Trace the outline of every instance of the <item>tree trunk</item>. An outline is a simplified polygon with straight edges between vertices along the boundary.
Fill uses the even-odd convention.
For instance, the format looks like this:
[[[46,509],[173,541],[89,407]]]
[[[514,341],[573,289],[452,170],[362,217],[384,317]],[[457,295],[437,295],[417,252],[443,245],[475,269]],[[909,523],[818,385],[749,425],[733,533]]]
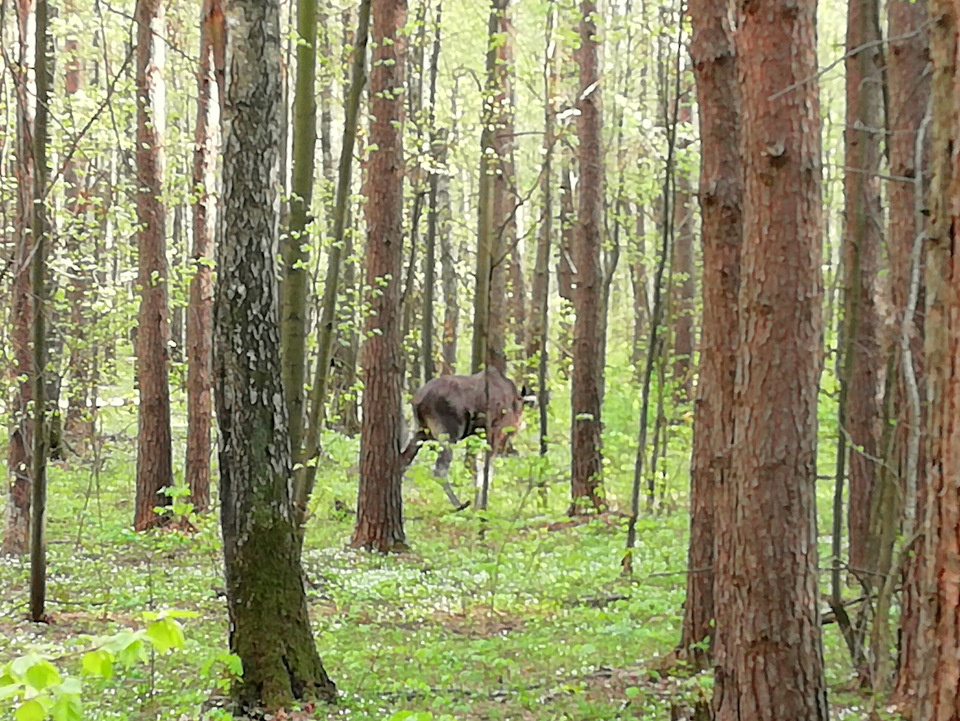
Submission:
[[[282,343],[283,379],[290,419],[290,440],[295,463],[301,462],[304,420],[305,341],[309,328],[307,301],[307,288],[309,277],[309,217],[313,196],[317,131],[316,75],[317,19],[317,0],[297,0],[297,14],[296,73],[293,108],[293,147],[289,229],[281,244],[283,260],[282,303]]]
[[[279,294],[276,256],[279,234],[277,182],[280,165],[282,87],[281,83],[279,5],[276,1],[227,0],[223,6],[226,25],[230,28],[226,49],[223,113],[223,194],[218,233],[216,298],[214,316],[214,354],[217,414],[220,431],[221,514],[230,628],[230,650],[242,660],[243,675],[234,692],[242,708],[261,707],[270,712],[291,707],[296,700],[335,700],[337,690],[325,673],[312,636],[300,562],[298,531],[289,489],[292,475],[287,412],[281,379]]]
[[[30,335],[34,313],[30,268],[35,248],[34,223],[34,199],[35,169],[32,140],[36,106],[36,86],[31,68],[35,67],[36,39],[31,27],[35,13],[33,1],[17,2],[18,36],[21,40],[18,49],[18,72],[15,76],[17,128],[15,171],[17,178],[17,211],[15,223],[16,243],[12,268],[12,320],[11,341],[15,366],[12,380],[17,386],[13,401],[8,457],[9,481],[6,505],[2,551],[6,554],[26,554],[29,548],[29,526],[32,466],[33,426],[29,408],[33,399],[33,359],[30,349]]]
[[[224,48],[222,43],[223,15],[221,0],[205,0],[201,15],[200,36],[200,65],[198,75],[198,102],[192,177],[195,196],[193,212],[193,263],[188,312],[188,373],[187,388],[188,422],[185,479],[194,508],[199,513],[208,512],[210,503],[210,469],[213,377],[212,370],[213,276],[212,262],[215,250],[217,179],[215,175],[216,158],[220,151],[220,87]]]
[[[846,80],[844,253],[844,316],[841,402],[846,404],[841,411],[840,452],[845,452],[849,442],[850,487],[849,502],[850,565],[858,570],[867,590],[872,587],[877,555],[876,540],[870,537],[870,515],[876,478],[880,427],[879,391],[882,359],[880,354],[879,319],[876,303],[882,221],[879,182],[883,58],[880,45],[878,0],[849,0],[846,45]]]
[[[571,502],[568,513],[581,513],[589,509],[600,510],[604,507],[602,483],[601,414],[600,383],[603,370],[597,350],[601,346],[603,281],[601,263],[602,223],[604,189],[600,76],[595,1],[581,0],[580,47],[578,51],[580,115],[577,120],[580,174],[579,193],[579,212],[573,246],[575,320],[571,393]]]
[[[401,485],[401,363],[400,310],[403,234],[403,195],[404,163],[402,139],[403,96],[391,90],[401,86],[404,78],[405,40],[400,31],[406,20],[406,0],[373,0],[373,52],[370,95],[371,112],[367,215],[366,272],[367,302],[370,312],[366,319],[363,355],[364,388],[357,521],[350,545],[384,552],[405,548]]]
[[[49,169],[47,165],[48,112],[51,87],[53,83],[53,63],[51,38],[48,28],[48,0],[36,0],[36,80],[37,104],[33,135],[33,158],[35,166],[33,233],[35,240],[35,252],[31,262],[32,290],[35,306],[32,331],[34,384],[33,425],[35,430],[33,442],[33,474],[31,491],[30,546],[30,619],[35,622],[45,621],[46,579],[46,546],[45,533],[46,517],[48,445],[46,371],[47,357],[46,304],[47,247],[49,232],[46,191],[49,183]]]
[[[929,397],[927,424],[929,463],[924,524],[924,572],[920,596],[923,602],[917,638],[922,647],[916,652],[924,667],[916,669],[918,684],[917,720],[954,721],[960,718],[960,588],[957,565],[960,554],[960,458],[957,454],[960,426],[956,412],[960,399],[960,350],[957,340],[960,329],[960,254],[954,241],[960,230],[960,217],[955,200],[960,196],[960,174],[956,171],[953,151],[960,143],[960,98],[956,90],[960,74],[957,64],[960,23],[960,9],[954,1],[931,0],[930,48],[933,64],[932,92],[933,172],[929,234],[927,243],[925,343]]]
[[[739,341],[734,399],[734,441],[731,458],[732,480],[718,498],[715,582],[717,624],[714,711],[718,720],[828,719],[819,608],[815,503],[818,382],[821,368],[821,264],[820,114],[816,76],[815,0],[785,3],[774,0],[760,0],[740,5],[736,38],[741,110],[740,154],[744,170],[743,237],[738,315]]]
[[[460,312],[458,293],[458,276],[455,259],[451,229],[450,178],[445,174],[438,179],[437,203],[438,209],[438,233],[440,244],[441,270],[441,286],[444,309],[443,327],[441,346],[441,374],[454,374],[457,369],[457,338]]]
[[[907,555],[903,576],[899,664],[893,702],[901,706],[912,706],[915,701],[919,679],[917,674],[923,663],[922,643],[918,634],[922,602],[920,582],[924,555],[924,535],[914,535],[924,511],[926,465],[922,443],[922,410],[926,405],[923,346],[924,329],[923,268],[925,220],[921,211],[927,207],[926,189],[929,184],[929,132],[924,124],[930,96],[930,75],[926,70],[929,60],[928,9],[926,0],[892,0],[888,5],[889,28],[888,75],[889,91],[888,140],[891,174],[905,180],[888,184],[889,209],[888,253],[890,258],[891,298],[897,328],[905,329],[909,359],[899,348],[895,351],[900,372],[893,385],[895,396],[891,408],[896,422],[893,445],[888,462],[902,479],[905,502],[913,507],[911,529],[904,528],[905,541],[912,552]],[[916,276],[917,287],[913,291],[914,313],[907,313],[913,282],[912,273]],[[923,137],[917,137],[924,126]]]
[[[675,386],[675,398],[678,403],[687,403],[693,396],[693,357],[695,346],[695,332],[694,315],[696,297],[694,232],[695,222],[693,208],[690,172],[678,169],[674,197],[674,247],[672,257],[672,293],[670,316],[673,330],[672,379]],[[679,122],[689,126],[691,115],[690,108],[687,103],[682,103],[679,118]]]
[[[161,490],[173,484],[171,424],[168,379],[168,346],[169,330],[166,257],[165,250],[165,210],[163,204],[164,155],[163,144],[165,121],[163,68],[165,52],[165,30],[164,5],[160,0],[140,0],[135,8],[138,31],[137,60],[137,197],[140,306],[137,340],[137,377],[140,395],[136,495],[134,527],[140,531],[160,525],[165,518],[154,511],[154,507],[170,505],[170,499]]]
[[[714,532],[717,497],[731,483],[730,456],[734,435],[734,385],[736,368],[737,318],[742,227],[742,189],[739,151],[739,110],[734,30],[730,22],[731,2],[722,3],[711,0],[697,0],[689,6],[694,31],[690,48],[698,96],[701,145],[700,191],[703,261],[703,311],[701,348],[693,427],[693,446],[691,461],[689,568],[680,650],[697,670],[707,668],[713,641],[714,603]]]

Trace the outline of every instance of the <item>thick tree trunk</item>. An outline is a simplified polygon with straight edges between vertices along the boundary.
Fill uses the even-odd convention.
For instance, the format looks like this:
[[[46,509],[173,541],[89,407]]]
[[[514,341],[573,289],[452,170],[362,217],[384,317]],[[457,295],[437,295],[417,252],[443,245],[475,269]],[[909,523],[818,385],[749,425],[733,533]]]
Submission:
[[[403,95],[395,91],[403,84],[406,39],[398,33],[406,21],[406,0],[373,0],[371,99],[370,155],[367,188],[367,207],[366,282],[369,313],[366,320],[362,365],[365,379],[360,457],[360,477],[356,525],[350,545],[385,552],[404,548],[401,484],[401,368],[400,305],[403,238],[403,191],[404,169],[402,136],[403,114]]]
[[[848,11],[846,73],[844,260],[844,316],[841,402],[846,402],[840,416],[844,420],[839,447],[843,453],[849,445],[850,484],[849,505],[850,565],[864,572],[858,574],[868,588],[872,587],[877,556],[876,539],[871,537],[871,508],[876,480],[880,427],[879,391],[882,362],[880,348],[877,285],[882,236],[879,179],[883,58],[880,45],[879,0],[849,0]]]
[[[140,307],[137,340],[137,376],[140,396],[136,496],[134,526],[139,532],[163,523],[163,517],[154,511],[155,506],[168,506],[171,499],[160,491],[173,484],[170,406],[168,382],[168,348],[169,328],[167,282],[167,263],[165,251],[165,210],[163,204],[164,153],[163,144],[165,121],[163,68],[165,52],[165,30],[164,5],[160,0],[140,0],[135,8],[138,31],[137,60],[137,198]]]
[[[223,67],[223,14],[221,0],[205,0],[201,14],[197,120],[194,143],[193,182],[195,197],[193,212],[193,276],[190,281],[187,338],[188,371],[187,388],[188,420],[185,480],[190,490],[190,497],[196,511],[202,513],[210,509],[210,469],[213,379],[212,374],[213,272],[212,263],[215,250],[217,180],[215,176],[216,158],[220,150],[220,101],[219,83],[222,79],[217,69]]]
[[[577,121],[580,173],[579,196],[579,213],[573,247],[575,272],[573,296],[576,314],[574,329],[573,370],[571,389],[571,514],[603,509],[600,381],[603,371],[597,349],[601,347],[603,277],[601,265],[602,223],[604,189],[603,158],[601,139],[602,118],[599,55],[596,21],[597,8],[593,0],[583,0],[581,4],[580,47],[578,51],[580,114]]]
[[[958,576],[960,525],[960,418],[957,410],[960,403],[960,294],[960,253],[954,241],[960,230],[960,217],[955,200],[960,196],[960,173],[956,171],[953,149],[960,145],[960,96],[957,92],[960,70],[957,64],[957,52],[960,45],[960,9],[955,1],[931,0],[930,48],[933,64],[932,92],[933,172],[929,234],[927,243],[925,343],[929,397],[927,424],[929,458],[925,515],[922,527],[924,535],[924,568],[919,598],[923,599],[917,639],[921,645],[916,654],[923,667],[916,669],[918,704],[914,718],[926,721],[955,721],[960,718],[960,582]]]
[[[440,243],[441,283],[444,311],[441,347],[441,374],[454,374],[457,369],[457,339],[460,313],[458,293],[458,276],[451,230],[450,176],[444,175],[438,179],[437,203],[438,207],[438,234]]]
[[[7,554],[26,554],[29,548],[29,528],[32,464],[33,426],[29,409],[33,396],[33,359],[30,349],[30,334],[34,313],[30,271],[35,245],[33,208],[35,176],[32,141],[36,104],[36,87],[32,70],[35,66],[36,38],[32,29],[35,16],[34,3],[28,0],[17,3],[19,75],[16,79],[16,100],[17,130],[15,172],[17,177],[17,212],[15,224],[16,242],[12,267],[12,320],[11,343],[15,365],[12,379],[16,386],[11,416],[11,430],[8,451],[9,474],[2,551]]]
[[[694,413],[691,465],[689,567],[680,649],[697,669],[708,668],[711,648],[702,648],[705,641],[713,642],[714,602],[714,518],[717,499],[731,483],[730,454],[734,437],[734,386],[736,366],[740,256],[742,229],[742,188],[739,150],[739,110],[734,30],[730,23],[731,2],[696,0],[689,5],[694,32],[690,48],[698,95],[701,145],[700,193],[703,259],[703,314],[700,361]]]
[[[929,130],[924,126],[923,136],[919,138],[930,96],[929,41],[926,25],[929,18],[926,0],[891,0],[888,6],[890,40],[888,54],[889,111],[888,124],[891,174],[904,180],[888,184],[889,214],[888,253],[890,258],[891,298],[897,329],[906,329],[909,358],[899,348],[895,351],[900,372],[893,385],[895,395],[890,412],[897,419],[889,461],[899,478],[904,479],[903,490],[906,503],[914,508],[910,522],[905,522],[905,541],[913,551],[907,555],[903,576],[899,664],[893,702],[902,706],[913,706],[919,680],[917,673],[923,664],[922,643],[918,635],[922,602],[920,582],[924,552],[924,536],[914,534],[924,513],[926,466],[921,439],[925,393],[923,345],[923,267],[925,220],[917,210],[926,208],[926,189],[929,184]],[[906,317],[912,284],[911,271],[915,272],[919,286],[914,290],[915,312]]]
[[[260,706],[270,712],[289,707],[297,700],[335,700],[336,688],[324,672],[312,635],[300,563],[298,531],[290,494],[291,456],[281,375],[279,294],[276,257],[279,232],[278,178],[282,132],[279,6],[276,1],[226,0],[223,5],[227,27],[225,91],[223,110],[223,195],[218,234],[214,340],[217,415],[220,432],[220,493],[231,651],[241,658],[244,674],[234,691],[242,708]]]
[[[716,558],[716,682],[712,705],[718,721],[804,719],[808,721],[828,719],[819,610],[815,500],[818,384],[821,368],[821,214],[819,113],[814,0],[785,3],[774,0],[740,3],[736,40],[741,110],[740,156],[744,167],[743,239],[738,314],[739,327],[730,486],[718,498]]]

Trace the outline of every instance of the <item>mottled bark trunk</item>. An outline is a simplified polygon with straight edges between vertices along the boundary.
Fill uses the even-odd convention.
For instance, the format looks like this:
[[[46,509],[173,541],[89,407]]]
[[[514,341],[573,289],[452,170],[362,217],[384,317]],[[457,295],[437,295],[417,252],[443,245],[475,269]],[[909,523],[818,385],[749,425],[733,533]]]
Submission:
[[[841,389],[842,419],[840,449],[849,448],[850,481],[849,512],[850,566],[864,571],[859,575],[868,588],[872,586],[877,557],[876,539],[871,537],[870,516],[876,479],[880,428],[879,392],[882,361],[880,349],[877,285],[882,236],[879,183],[880,143],[883,119],[881,114],[883,57],[880,45],[878,0],[850,0],[848,7],[846,74],[845,167],[844,185],[845,199],[843,253],[844,290],[844,315]]]
[[[196,511],[202,513],[210,509],[210,471],[212,404],[213,259],[215,250],[217,180],[216,165],[220,149],[220,97],[219,86],[223,64],[223,14],[221,0],[205,0],[201,14],[197,120],[195,132],[192,182],[194,186],[192,272],[187,320],[187,344],[188,367],[187,390],[188,419],[185,481],[190,490],[190,497]]]
[[[438,179],[438,191],[437,196],[441,270],[441,286],[444,310],[441,350],[441,374],[454,374],[457,369],[457,337],[459,329],[459,317],[460,313],[458,291],[458,276],[451,229],[451,214],[450,181],[448,175],[444,175]]]
[[[17,4],[18,36],[21,40],[18,49],[18,74],[15,78],[17,128],[15,170],[17,181],[17,203],[15,223],[16,242],[12,267],[12,329],[10,334],[14,364],[12,380],[16,385],[11,412],[11,427],[8,451],[8,482],[2,551],[8,554],[26,554],[29,548],[29,526],[32,465],[33,426],[29,411],[33,390],[30,380],[33,374],[33,359],[30,349],[30,332],[33,322],[34,306],[31,288],[30,268],[35,246],[33,207],[35,176],[32,141],[36,108],[35,59],[35,10],[33,0],[20,0]]]
[[[296,700],[335,700],[336,688],[324,672],[312,635],[300,563],[300,546],[291,495],[291,459],[287,413],[281,377],[278,269],[279,209],[278,186],[282,132],[279,6],[276,1],[226,0],[223,5],[227,35],[223,111],[223,192],[217,242],[217,275],[214,321],[214,357],[217,415],[220,432],[220,493],[231,651],[241,658],[244,674],[233,691],[242,708],[263,707],[269,712],[291,707]]]
[[[565,150],[562,160],[562,167],[560,173],[560,202],[559,212],[560,238],[556,271],[559,296],[561,300],[558,318],[558,337],[557,341],[559,374],[564,380],[569,380],[572,362],[573,329],[570,317],[573,300],[573,253],[575,224],[573,187],[571,166],[573,162],[569,152]]]
[[[401,367],[400,306],[403,236],[403,191],[404,169],[402,134],[404,109],[401,88],[404,76],[405,40],[399,33],[406,20],[406,0],[373,0],[371,99],[370,153],[367,192],[366,284],[369,313],[366,319],[362,366],[365,380],[360,457],[360,476],[356,525],[350,545],[385,552],[405,548],[401,488]]]
[[[722,493],[718,504],[715,585],[717,619],[715,688],[712,705],[718,720],[828,719],[819,609],[815,504],[818,384],[821,368],[821,215],[819,106],[816,57],[815,0],[788,3],[763,0],[740,3],[736,40],[741,110],[740,156],[744,167],[743,239],[738,314],[738,342],[735,399],[730,491]]]
[[[600,381],[603,370],[597,350],[601,347],[603,277],[601,265],[602,226],[604,187],[603,154],[601,140],[602,117],[599,66],[599,45],[596,22],[597,9],[593,0],[583,0],[581,4],[580,45],[578,50],[580,114],[577,121],[580,175],[579,194],[579,211],[573,245],[574,283],[573,297],[576,314],[574,327],[573,368],[571,387],[571,514],[603,509]]]
[[[891,298],[897,332],[906,331],[908,359],[894,338],[897,375],[893,385],[895,393],[890,413],[896,419],[892,448],[888,460],[898,478],[902,478],[905,501],[909,506],[909,495],[913,494],[913,508],[910,536],[905,539],[912,552],[907,555],[903,576],[898,673],[893,698],[894,703],[903,707],[913,707],[919,681],[918,673],[924,661],[919,630],[922,601],[920,584],[924,554],[924,537],[915,533],[924,514],[926,465],[921,437],[926,394],[923,351],[924,323],[923,268],[925,219],[917,210],[926,208],[926,189],[929,184],[929,124],[923,125],[930,98],[929,39],[926,25],[929,18],[927,0],[892,0],[888,5],[889,31],[887,70],[889,89],[888,141],[891,174],[904,180],[888,184],[889,202],[888,250],[890,271]],[[911,293],[911,270],[916,274],[917,288],[913,291],[915,306],[913,315],[906,312]]]
[[[729,20],[732,3],[712,0],[696,0],[689,5],[693,26],[691,53],[698,97],[701,145],[700,202],[702,222],[703,278],[703,313],[700,360],[694,414],[691,463],[689,569],[680,648],[696,669],[708,668],[713,639],[715,511],[720,494],[728,492],[731,479],[730,456],[734,435],[734,391],[738,318],[737,314],[742,226],[742,189],[739,151],[739,110],[734,32]]]
[[[164,4],[158,0],[140,0],[135,8],[138,31],[137,60],[137,192],[139,288],[141,296],[136,346],[137,356],[137,376],[140,395],[136,495],[134,526],[138,532],[159,525],[164,517],[154,512],[155,507],[169,505],[170,499],[161,490],[173,484],[170,406],[168,382],[168,348],[169,330],[166,256],[165,251],[165,211],[162,198],[165,160],[163,147],[165,122],[163,67],[165,54],[165,31]]]
[[[954,150],[960,143],[960,69],[956,63],[960,39],[960,9],[955,1],[931,0],[930,50],[933,63],[932,91],[933,173],[929,235],[927,243],[925,343],[929,397],[927,424],[928,452],[926,507],[922,530],[924,534],[924,559],[920,595],[923,600],[917,637],[921,647],[916,654],[923,666],[916,669],[918,702],[914,718],[926,721],[957,721],[960,717],[960,582],[957,577],[960,554],[960,393],[960,253],[954,240],[960,231],[960,215],[956,200],[960,195],[960,175],[955,166]]]

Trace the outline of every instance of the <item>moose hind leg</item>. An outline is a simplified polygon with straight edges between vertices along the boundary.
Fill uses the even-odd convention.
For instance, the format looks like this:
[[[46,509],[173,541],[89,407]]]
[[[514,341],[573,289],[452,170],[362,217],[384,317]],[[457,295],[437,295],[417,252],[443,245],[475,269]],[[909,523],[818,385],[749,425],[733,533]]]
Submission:
[[[444,443],[436,461],[434,468],[434,475],[439,478],[446,478],[449,472],[453,456],[453,451],[449,444]]]

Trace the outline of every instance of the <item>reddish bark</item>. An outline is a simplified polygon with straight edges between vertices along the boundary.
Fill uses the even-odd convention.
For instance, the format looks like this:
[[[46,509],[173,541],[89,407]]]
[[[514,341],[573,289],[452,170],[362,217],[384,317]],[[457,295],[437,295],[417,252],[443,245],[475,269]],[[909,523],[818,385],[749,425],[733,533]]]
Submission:
[[[742,215],[742,189],[739,151],[739,98],[734,33],[729,20],[730,3],[696,0],[689,5],[693,26],[691,52],[698,96],[701,141],[700,200],[702,219],[703,273],[703,326],[693,429],[693,448],[691,463],[689,572],[680,649],[697,669],[708,667],[709,650],[702,647],[705,641],[713,642],[714,600],[714,513],[720,494],[728,492],[731,480],[730,453],[734,436],[734,388],[736,361]]]
[[[694,221],[692,202],[691,179],[687,173],[678,173],[675,192],[674,221],[673,283],[671,305],[673,336],[672,375],[676,388],[676,400],[685,404],[693,395],[693,356],[695,347],[694,322],[696,284],[695,279]],[[681,110],[681,121],[685,115],[687,123],[690,119],[689,107]]]
[[[931,78],[925,70],[929,62],[929,37],[925,27],[929,18],[926,0],[891,0],[888,6],[890,44],[886,62],[889,90],[888,140],[892,176],[913,180],[922,173],[923,194],[929,183],[929,131],[925,132],[925,140],[918,163],[916,151],[917,135],[929,103]],[[917,189],[914,182],[902,181],[888,184],[890,220],[888,238],[891,296],[895,333],[899,334],[908,297],[910,277],[911,252],[918,234],[924,230],[922,217],[918,217],[915,206]],[[921,642],[918,633],[922,602],[920,585],[924,540],[921,534],[913,543],[913,553],[908,555],[903,581],[899,665],[893,702],[905,710],[914,703],[918,684],[918,671],[923,663]],[[902,357],[896,365],[901,371],[895,380],[892,413],[897,420],[894,435],[891,463],[898,478],[905,478],[908,436],[916,423],[910,419]],[[910,343],[921,402],[924,405],[923,352],[923,285],[921,280],[917,309],[912,320]],[[916,518],[924,518],[925,464],[921,445],[917,468]]]
[[[32,0],[19,0],[17,7],[18,37],[23,40],[19,45],[19,75],[16,79],[16,103],[17,129],[15,171],[17,179],[17,212],[15,222],[15,243],[12,271],[12,320],[11,341],[14,362],[13,377],[16,387],[11,416],[11,434],[8,451],[9,478],[2,548],[3,553],[24,554],[29,550],[29,526],[32,467],[33,425],[29,407],[33,396],[32,381],[34,365],[30,344],[34,307],[31,285],[30,266],[35,246],[33,202],[36,182],[32,143],[35,114],[36,87],[29,70],[35,63],[36,38],[30,30],[34,7]]]
[[[198,102],[192,179],[196,198],[193,209],[193,268],[187,317],[187,341],[188,373],[187,384],[188,422],[185,481],[190,490],[191,501],[196,511],[203,513],[210,509],[210,470],[213,378],[212,371],[213,279],[211,261],[214,255],[216,214],[216,159],[220,146],[219,129],[220,101],[216,68],[223,64],[216,62],[223,52],[222,41],[223,15],[219,0],[205,0],[201,14],[200,65],[198,73]]]
[[[579,212],[573,246],[575,277],[573,296],[576,313],[574,328],[573,369],[571,388],[571,496],[570,513],[580,513],[590,508],[603,509],[601,430],[601,378],[604,371],[597,351],[601,347],[603,280],[601,261],[602,226],[604,191],[603,156],[601,140],[602,123],[599,66],[599,46],[595,16],[597,9],[593,0],[583,0],[581,4],[580,45],[578,50],[580,115],[578,121],[580,179],[579,188]]]
[[[351,545],[384,552],[405,548],[401,488],[401,365],[400,306],[403,236],[403,184],[404,174],[402,127],[404,113],[403,94],[394,90],[403,85],[406,41],[399,33],[406,20],[406,0],[373,0],[372,56],[370,84],[370,143],[372,147],[368,164],[366,270],[367,301],[370,312],[366,319],[363,357],[364,387],[360,458],[360,478],[356,522]]]
[[[162,201],[164,167],[163,134],[165,125],[163,68],[164,64],[163,34],[164,6],[160,0],[143,0],[137,3],[136,18],[138,29],[137,62],[137,195],[140,308],[137,341],[137,377],[140,395],[136,496],[134,526],[136,530],[145,530],[163,523],[163,517],[154,511],[155,507],[169,505],[170,499],[160,491],[172,484],[172,448],[168,378],[168,347],[169,327],[165,246],[165,211]]]
[[[716,519],[716,658],[713,708],[718,721],[804,719],[810,721],[828,718],[820,624],[815,503],[818,393],[822,321],[820,143],[816,48],[816,0],[740,2],[736,38],[741,112],[740,155],[743,168],[743,238],[738,313],[738,341],[730,488],[720,494]]]
[[[845,170],[844,257],[844,315],[843,382],[846,387],[843,434],[850,445],[849,537],[851,567],[872,572],[876,563],[876,541],[871,532],[871,512],[876,478],[880,428],[879,392],[881,365],[877,292],[882,216],[880,205],[879,176],[881,118],[882,64],[877,0],[850,0],[848,7],[846,74]]]
[[[953,149],[960,144],[960,73],[956,57],[960,42],[960,7],[947,0],[931,0],[930,50],[933,62],[932,97],[933,158],[934,162],[926,276],[927,302],[926,306],[925,343],[929,397],[927,424],[928,440],[927,490],[924,523],[924,561],[919,598],[923,599],[916,640],[922,645],[916,652],[917,706],[914,718],[929,721],[957,721],[960,717],[960,411],[960,251],[954,242],[960,230],[960,209],[956,206],[960,191],[960,178]]]

